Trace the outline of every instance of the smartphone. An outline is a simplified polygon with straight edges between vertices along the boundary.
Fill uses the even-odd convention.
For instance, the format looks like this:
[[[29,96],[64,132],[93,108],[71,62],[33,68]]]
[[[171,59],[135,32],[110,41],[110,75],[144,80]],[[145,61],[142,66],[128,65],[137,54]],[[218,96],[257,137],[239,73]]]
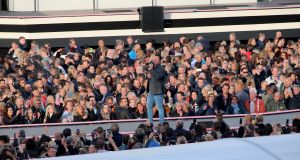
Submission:
[[[289,119],[287,119],[286,122],[286,126],[289,126]]]
[[[80,133],[80,129],[77,129],[76,132],[77,135],[81,134]]]
[[[240,121],[239,123],[241,126],[242,122],[242,118],[240,118]]]
[[[112,135],[111,129],[108,129],[106,130],[107,134],[106,133],[107,136]]]

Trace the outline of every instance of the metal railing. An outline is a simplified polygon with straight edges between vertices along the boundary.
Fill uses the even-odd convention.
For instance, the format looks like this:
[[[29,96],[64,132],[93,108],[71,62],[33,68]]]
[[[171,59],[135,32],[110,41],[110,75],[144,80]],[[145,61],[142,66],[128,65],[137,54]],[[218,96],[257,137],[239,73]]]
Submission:
[[[0,130],[1,134],[6,134],[13,137],[13,133],[21,129],[27,131],[25,132],[31,136],[34,135],[41,135],[43,132],[43,127],[47,127],[49,131],[49,135],[54,135],[55,132],[60,131],[66,128],[70,128],[73,130],[79,129],[84,131],[87,133],[91,133],[95,129],[100,126],[105,129],[110,128],[111,124],[117,123],[120,127],[120,132],[133,132],[139,124],[146,122],[146,119],[132,119],[128,120],[113,120],[82,122],[59,123],[43,124],[28,124],[12,125],[0,126]],[[270,124],[277,123],[284,124],[288,118],[292,123],[292,119],[296,116],[300,116],[300,109],[296,110],[291,110],[274,112],[270,112],[259,114],[252,114],[253,116],[260,115],[264,115],[264,123],[272,123]],[[165,121],[169,122],[170,126],[175,126],[177,120],[182,119],[185,126],[189,126],[195,118],[199,122],[212,122],[215,120],[215,116],[193,116],[191,117],[176,117],[166,118]],[[235,115],[224,115],[224,121],[231,127],[235,127],[239,126],[240,118],[244,118],[245,114],[237,114]],[[154,124],[158,124],[158,120],[156,117],[154,120]]]

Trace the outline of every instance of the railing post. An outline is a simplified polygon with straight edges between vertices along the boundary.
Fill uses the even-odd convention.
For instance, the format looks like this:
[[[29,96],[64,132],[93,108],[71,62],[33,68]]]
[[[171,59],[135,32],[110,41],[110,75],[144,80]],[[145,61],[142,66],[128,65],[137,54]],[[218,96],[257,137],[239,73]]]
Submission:
[[[34,10],[36,13],[37,9],[37,0],[34,0]]]
[[[95,0],[93,0],[93,10],[96,10],[96,7]]]

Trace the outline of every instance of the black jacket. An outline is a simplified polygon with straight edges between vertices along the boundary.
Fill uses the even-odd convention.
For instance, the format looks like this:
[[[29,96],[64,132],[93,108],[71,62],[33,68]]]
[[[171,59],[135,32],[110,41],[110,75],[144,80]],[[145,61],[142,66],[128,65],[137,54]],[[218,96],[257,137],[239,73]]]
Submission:
[[[139,89],[134,87],[133,88],[134,91],[137,96],[140,96],[147,90],[143,87],[145,86],[141,86]]]
[[[76,115],[75,117],[74,115],[73,122],[80,122],[87,121],[90,119],[87,118],[85,119],[84,120],[82,116],[78,115]]]
[[[174,134],[178,137],[179,136],[186,136],[188,133],[188,131],[182,128],[177,128],[174,130]]]
[[[95,111],[93,109],[87,108],[88,115],[88,119],[91,121],[95,121],[99,119],[98,108],[95,114]]]
[[[290,99],[288,106],[289,111],[290,110],[295,109],[300,109],[300,94],[299,94],[297,95],[296,95]]]
[[[14,116],[11,118],[10,118],[6,116],[4,117],[3,121],[5,125],[10,125],[19,124],[23,124],[24,120],[23,122],[23,118],[20,114],[19,116]]]
[[[215,106],[209,106],[208,103],[206,103],[202,105],[196,114],[199,116],[203,116],[206,115],[204,116],[209,115],[215,115],[215,110],[218,108]]]
[[[128,109],[121,107],[116,107],[115,110],[116,119],[132,119],[132,117],[131,117],[129,112]]]
[[[148,118],[147,117],[147,113],[145,112],[142,114],[138,112],[135,112],[135,118],[140,119]]]
[[[226,100],[226,104],[225,105],[225,100],[223,94],[222,94],[218,96],[217,96],[215,100],[214,101],[215,106],[217,106],[219,110],[221,110],[226,111],[228,107],[229,107],[231,102],[232,96],[233,95],[229,94]]]
[[[58,115],[59,114],[54,113],[51,117],[48,115],[47,114],[45,123],[58,123],[60,118]]]

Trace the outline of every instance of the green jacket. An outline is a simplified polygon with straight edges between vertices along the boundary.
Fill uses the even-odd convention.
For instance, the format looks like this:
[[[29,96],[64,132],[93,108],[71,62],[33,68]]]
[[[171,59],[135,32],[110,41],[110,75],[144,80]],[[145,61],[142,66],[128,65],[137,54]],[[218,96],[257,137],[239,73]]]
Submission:
[[[286,107],[283,101],[279,100],[281,101],[275,102],[275,100],[273,99],[267,104],[266,109],[266,111],[269,112],[277,111],[282,110],[286,110]]]
[[[273,97],[271,95],[267,94],[265,95],[262,96],[263,103],[264,101],[265,106],[269,106],[268,105],[273,99]]]

